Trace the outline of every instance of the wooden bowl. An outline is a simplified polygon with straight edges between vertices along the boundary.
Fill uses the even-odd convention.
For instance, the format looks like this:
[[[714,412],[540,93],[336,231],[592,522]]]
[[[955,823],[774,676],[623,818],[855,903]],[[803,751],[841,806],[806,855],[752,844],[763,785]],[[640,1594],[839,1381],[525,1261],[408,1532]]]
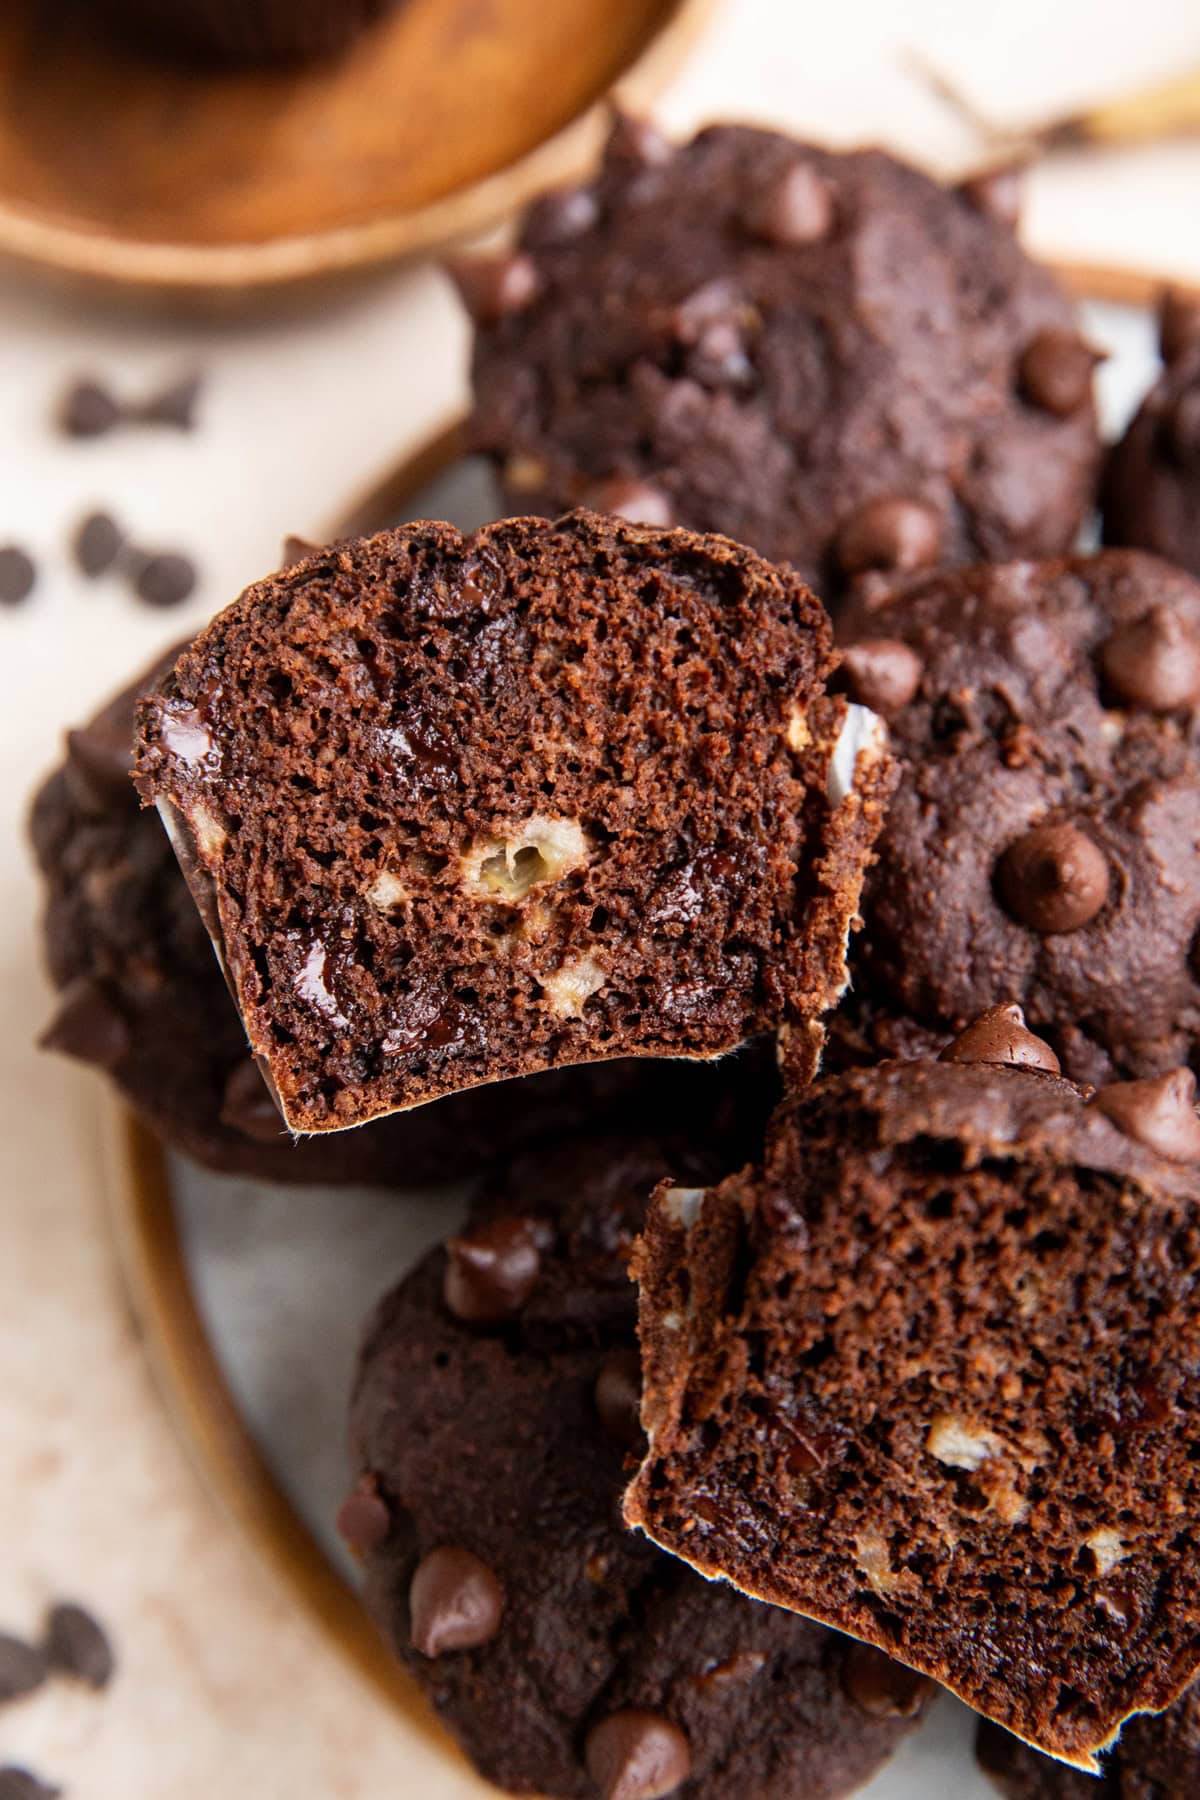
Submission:
[[[613,91],[634,111],[646,107],[692,43],[716,0],[402,0],[340,57],[293,68],[192,68],[144,56],[50,17],[44,0],[9,0],[0,11],[0,255],[64,276],[171,297],[240,296],[346,274],[437,247],[498,222],[544,186],[573,179],[593,160],[605,128],[604,98]]]

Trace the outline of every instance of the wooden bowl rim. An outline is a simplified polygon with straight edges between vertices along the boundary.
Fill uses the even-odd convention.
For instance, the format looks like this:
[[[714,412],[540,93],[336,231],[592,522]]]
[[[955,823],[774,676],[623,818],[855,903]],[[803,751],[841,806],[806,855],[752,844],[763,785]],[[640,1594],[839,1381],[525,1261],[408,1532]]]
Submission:
[[[540,191],[578,178],[587,171],[602,141],[613,101],[634,111],[647,110],[683,62],[723,0],[675,0],[670,15],[606,95],[516,161],[425,206],[358,223],[248,243],[200,245],[119,237],[41,216],[0,197],[0,256],[59,276],[175,294],[217,295],[257,289],[281,289],[303,282],[345,276],[418,255],[497,226]]]

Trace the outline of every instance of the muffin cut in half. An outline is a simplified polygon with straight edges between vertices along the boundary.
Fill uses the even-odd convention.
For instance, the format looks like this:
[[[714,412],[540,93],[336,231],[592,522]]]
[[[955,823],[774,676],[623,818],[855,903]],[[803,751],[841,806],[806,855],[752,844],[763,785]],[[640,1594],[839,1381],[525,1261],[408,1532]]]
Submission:
[[[1025,1029],[1018,1007],[999,1007],[972,1026],[938,1060],[887,1064],[821,1082],[777,1116],[763,1165],[709,1189],[659,1187],[636,1255],[649,1452],[626,1497],[626,1518],[707,1575],[851,1633],[942,1684],[1028,1742],[1086,1770],[1129,1715],[1170,1705],[1200,1669],[1200,1124],[1187,1071],[1085,1092],[1059,1077],[1052,1051]]]
[[[159,804],[286,1122],[296,1131],[334,1130],[502,1077],[629,1055],[716,1057],[762,1031],[795,1026],[794,1045],[844,986],[846,944],[891,770],[874,715],[823,694],[834,657],[825,611],[796,578],[727,541],[577,513],[555,523],[510,519],[465,538],[449,525],[424,523],[327,550],[251,588],[203,632],[140,711],[137,771],[142,796]]]

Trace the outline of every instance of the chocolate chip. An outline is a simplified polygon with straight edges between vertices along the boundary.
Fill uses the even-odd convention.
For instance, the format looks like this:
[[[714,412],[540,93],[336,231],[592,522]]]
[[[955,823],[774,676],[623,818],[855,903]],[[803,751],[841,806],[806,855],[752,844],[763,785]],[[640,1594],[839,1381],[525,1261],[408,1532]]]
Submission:
[[[116,1660],[111,1641],[101,1625],[89,1611],[74,1603],[60,1603],[51,1608],[46,1627],[46,1655],[49,1665],[58,1672],[78,1680],[97,1691],[106,1688],[115,1672]]]
[[[541,280],[534,259],[526,252],[517,251],[494,255],[452,259],[446,266],[467,311],[477,325],[492,325],[523,310],[533,302],[541,289]]]
[[[1017,1003],[1010,1002],[994,1006],[986,1010],[941,1051],[939,1060],[946,1062],[1010,1065],[1044,1070],[1057,1075],[1060,1071],[1060,1063],[1051,1046],[1028,1030],[1022,1008]]]
[[[26,1769],[13,1765],[0,1766],[0,1800],[57,1800],[63,1791],[59,1788],[45,1783]]]
[[[534,249],[562,244],[580,237],[596,224],[600,216],[600,204],[594,192],[585,186],[549,193],[534,204],[525,220],[522,233],[524,243]]]
[[[91,976],[79,976],[62,991],[56,1015],[40,1039],[41,1046],[109,1071],[116,1069],[130,1053],[132,1042],[129,1026],[119,1006],[105,987]]]
[[[71,542],[72,554],[79,569],[87,578],[94,579],[104,574],[113,567],[124,543],[124,533],[110,514],[97,510],[85,516],[76,529]]]
[[[12,607],[23,602],[30,594],[35,586],[37,574],[36,565],[26,551],[16,544],[0,545],[0,604]]]
[[[674,514],[670,499],[662,490],[651,482],[632,477],[614,477],[595,485],[587,491],[583,503],[592,510],[623,518],[630,522],[663,528],[674,525]]]
[[[1070,331],[1051,328],[1037,334],[1025,347],[1018,364],[1018,381],[1022,393],[1028,401],[1057,417],[1068,417],[1091,398],[1093,370],[1105,357]]]
[[[922,1712],[935,1685],[927,1678],[897,1662],[878,1648],[861,1642],[850,1644],[842,1669],[841,1681],[844,1692],[861,1710],[877,1718],[915,1718]]]
[[[1193,706],[1200,700],[1200,644],[1172,608],[1157,604],[1138,620],[1117,627],[1101,647],[1100,662],[1108,687],[1125,703],[1158,712]]]
[[[1161,297],[1159,311],[1159,341],[1161,356],[1167,365],[1173,364],[1194,349],[1200,349],[1200,301],[1178,291],[1167,289]]]
[[[625,162],[646,166],[662,165],[673,157],[673,148],[665,136],[649,121],[616,111],[605,149],[605,160],[610,163]]]
[[[1184,1163],[1200,1161],[1200,1118],[1196,1111],[1196,1081],[1190,1069],[1178,1068],[1156,1077],[1116,1083],[1100,1088],[1091,1101],[1122,1133],[1170,1161]]]
[[[1160,426],[1173,459],[1184,468],[1200,466],[1200,374],[1196,379],[1175,396]]]
[[[219,1115],[221,1124],[257,1142],[276,1142],[284,1129],[281,1115],[261,1070],[251,1056],[235,1065],[226,1078]]]
[[[755,367],[747,352],[741,328],[733,319],[715,321],[704,329],[686,360],[686,372],[690,378],[711,389],[731,388],[744,389],[753,385],[757,379]]]
[[[74,437],[89,438],[105,435],[115,427],[122,418],[122,407],[109,390],[94,378],[83,378],[76,381],[67,389],[60,403],[58,418],[59,427],[66,434]]]
[[[320,553],[323,547],[295,534],[288,534],[283,541],[279,565],[280,573]]]
[[[635,1448],[642,1440],[642,1431],[640,1419],[641,1377],[640,1359],[636,1350],[631,1348],[619,1348],[609,1352],[597,1375],[594,1391],[595,1406],[602,1424],[609,1437],[626,1448]]]
[[[193,372],[175,380],[135,408],[127,409],[127,417],[143,423],[165,425],[189,432],[195,424],[196,405],[203,385],[201,375]]]
[[[479,1225],[448,1242],[443,1291],[446,1306],[457,1318],[470,1323],[498,1323],[515,1315],[533,1292],[541,1269],[534,1225],[525,1218],[499,1218]]]
[[[68,761],[72,772],[82,775],[90,797],[107,807],[124,802],[131,811],[137,808],[137,797],[131,778],[132,756],[131,729],[125,729],[102,714],[87,726],[69,731],[66,738]],[[123,726],[130,726],[127,718]]]
[[[441,1546],[428,1553],[417,1566],[409,1591],[411,1644],[422,1655],[433,1659],[445,1653],[477,1648],[493,1640],[499,1628],[504,1604],[503,1588],[490,1568],[479,1557],[457,1546]]]
[[[658,1800],[674,1791],[688,1779],[691,1768],[690,1748],[685,1734],[667,1718],[653,1712],[631,1709],[612,1714],[591,1727],[584,1746],[587,1770],[604,1800]]]
[[[177,552],[160,552],[147,555],[138,554],[133,561],[132,569],[135,592],[145,604],[158,608],[167,608],[181,603],[189,597],[196,586],[197,572],[194,563],[186,556]]]
[[[980,171],[959,183],[958,192],[975,210],[1014,229],[1019,222],[1023,199],[1024,165],[1011,163]]]
[[[808,162],[797,162],[788,167],[766,190],[754,196],[746,213],[746,225],[752,235],[781,247],[795,247],[813,244],[827,238],[833,227],[835,215],[834,197],[829,184]]]
[[[867,503],[842,523],[837,534],[834,553],[843,572],[851,576],[871,568],[908,572],[935,564],[941,552],[941,522],[933,507],[914,499],[885,496]]]
[[[1073,931],[1090,922],[1102,909],[1108,898],[1110,877],[1107,859],[1094,841],[1075,825],[1063,824],[1036,827],[1006,848],[997,865],[997,883],[1000,900],[1012,917],[1040,933],[1049,934]]]
[[[909,646],[900,640],[880,638],[863,640],[845,651],[842,663],[848,689],[855,700],[885,715],[899,711],[913,699],[919,688],[922,672],[922,661]]]
[[[43,1684],[47,1675],[47,1661],[41,1650],[19,1638],[6,1633],[0,1633],[0,1702],[8,1702],[33,1692]]]
[[[380,1494],[377,1477],[368,1472],[360,1475],[355,1487],[343,1500],[336,1515],[336,1530],[358,1557],[370,1556],[386,1539],[392,1526],[388,1506]]]

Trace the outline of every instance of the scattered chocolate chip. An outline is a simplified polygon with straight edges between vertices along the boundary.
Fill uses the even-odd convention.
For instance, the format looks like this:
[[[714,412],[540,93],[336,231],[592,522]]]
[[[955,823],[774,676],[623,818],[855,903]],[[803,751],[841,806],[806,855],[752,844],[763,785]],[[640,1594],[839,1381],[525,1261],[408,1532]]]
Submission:
[[[1173,459],[1185,468],[1200,465],[1200,372],[1197,378],[1175,396],[1160,427]]]
[[[746,225],[752,235],[781,247],[795,247],[813,244],[827,238],[833,227],[835,215],[834,197],[829,184],[808,162],[796,162],[789,167],[763,192],[754,196],[746,216]]]
[[[14,544],[0,546],[0,604],[8,606],[18,605],[28,598],[36,583],[36,566],[26,551]]]
[[[92,1614],[76,1603],[58,1603],[49,1612],[46,1630],[46,1657],[50,1667],[97,1690],[103,1690],[112,1679],[116,1666],[116,1659],[109,1636]]]
[[[46,1658],[39,1648],[7,1633],[0,1633],[0,1703],[11,1701],[34,1691],[44,1683],[48,1673]]]
[[[934,509],[922,501],[900,497],[883,497],[867,503],[843,522],[836,535],[835,554],[842,570],[850,576],[872,568],[900,572],[912,571],[936,564],[941,550],[941,522]]]
[[[226,1078],[220,1110],[220,1123],[258,1142],[275,1142],[284,1130],[281,1114],[260,1069],[252,1057],[247,1057],[235,1065]]]
[[[129,1054],[131,1047],[130,1027],[118,1005],[101,983],[89,976],[79,976],[62,991],[57,1012],[40,1039],[41,1046],[109,1071],[115,1069]]]
[[[1023,1008],[1011,1002],[994,1006],[986,1010],[941,1051],[939,1060],[947,1062],[1011,1065],[1043,1070],[1056,1075],[1060,1073],[1060,1062],[1052,1047],[1027,1029]]]
[[[360,1557],[367,1557],[387,1539],[391,1526],[389,1508],[379,1492],[378,1478],[370,1473],[363,1473],[359,1478],[354,1489],[343,1499],[336,1516],[336,1529],[346,1544]]]
[[[843,1665],[841,1679],[844,1692],[861,1710],[875,1717],[912,1718],[921,1714],[935,1686],[929,1679],[904,1666],[874,1646],[855,1641],[849,1648]]]
[[[1108,686],[1123,702],[1158,712],[1193,706],[1200,700],[1200,645],[1173,609],[1157,604],[1138,620],[1115,628],[1100,650],[1100,662]]]
[[[1019,222],[1022,205],[1025,166],[1016,162],[979,171],[960,182],[958,191],[975,210],[1015,229]]]
[[[102,511],[89,513],[78,525],[72,539],[71,546],[74,559],[81,572],[90,579],[96,579],[111,569],[116,562],[124,543],[124,534],[112,516]]]
[[[1154,1078],[1113,1083],[1098,1090],[1091,1101],[1121,1132],[1169,1161],[1185,1163],[1200,1161],[1200,1118],[1196,1110],[1196,1081],[1190,1069],[1177,1068]]]
[[[642,1432],[640,1419],[641,1377],[640,1359],[636,1350],[631,1348],[618,1348],[609,1352],[596,1378],[594,1397],[597,1413],[608,1436],[626,1448],[634,1448],[641,1442]]]
[[[535,204],[526,218],[523,229],[523,241],[531,248],[549,247],[571,241],[583,235],[597,223],[600,215],[600,204],[594,192],[585,186],[550,193]]]
[[[466,1322],[480,1324],[498,1323],[514,1316],[533,1292],[541,1269],[534,1225],[525,1218],[499,1218],[482,1224],[448,1242],[443,1288],[445,1303],[452,1314]]]
[[[1105,357],[1070,331],[1050,328],[1037,334],[1025,347],[1018,364],[1018,381],[1021,392],[1028,401],[1057,417],[1067,417],[1091,398],[1093,371]]]
[[[1164,363],[1171,365],[1194,349],[1200,349],[1200,301],[1175,290],[1167,289],[1161,297],[1159,309],[1159,346]]]
[[[74,382],[66,391],[60,403],[58,421],[61,430],[69,436],[87,438],[102,436],[111,431],[122,418],[122,408],[109,389],[93,378],[83,378]]]
[[[1110,877],[1107,859],[1094,841],[1075,825],[1061,824],[1035,827],[1007,848],[997,864],[997,883],[1000,900],[1012,917],[1042,934],[1069,932],[1088,924],[1102,909],[1108,898]]]
[[[842,666],[849,691],[855,700],[884,715],[899,711],[913,699],[919,688],[922,672],[922,661],[909,646],[900,640],[880,638],[863,640],[844,651]]]
[[[671,160],[673,149],[668,139],[649,121],[616,111],[605,149],[605,160],[609,162],[627,162],[648,166],[661,165]]]
[[[136,594],[145,604],[158,608],[168,608],[184,602],[195,589],[197,578],[196,566],[187,556],[177,552],[161,552],[146,555],[136,554],[131,569]]]
[[[674,513],[669,497],[653,483],[633,477],[613,477],[590,488],[584,498],[584,504],[596,512],[612,514],[633,523],[665,528],[674,525]]]
[[[126,409],[128,419],[143,423],[169,426],[188,432],[194,427],[197,402],[203,386],[201,376],[194,372],[177,379],[135,407]]]
[[[479,325],[492,325],[523,310],[532,303],[540,291],[541,281],[534,259],[526,252],[517,251],[494,255],[452,259],[446,267],[472,320]]]
[[[631,1709],[612,1714],[592,1727],[586,1739],[585,1759],[588,1772],[604,1800],[659,1800],[677,1790],[689,1777],[691,1766],[690,1748],[685,1734],[667,1718],[652,1712]]]
[[[493,1640],[499,1628],[504,1604],[503,1588],[490,1568],[470,1551],[454,1546],[441,1546],[428,1553],[416,1567],[409,1593],[412,1646],[422,1655],[433,1659],[445,1653],[477,1648]]]
[[[280,572],[289,569],[319,553],[323,547],[295,534],[288,534],[283,541],[279,564]]]
[[[60,1788],[48,1785],[26,1769],[13,1765],[0,1766],[0,1800],[57,1800],[62,1792]]]

